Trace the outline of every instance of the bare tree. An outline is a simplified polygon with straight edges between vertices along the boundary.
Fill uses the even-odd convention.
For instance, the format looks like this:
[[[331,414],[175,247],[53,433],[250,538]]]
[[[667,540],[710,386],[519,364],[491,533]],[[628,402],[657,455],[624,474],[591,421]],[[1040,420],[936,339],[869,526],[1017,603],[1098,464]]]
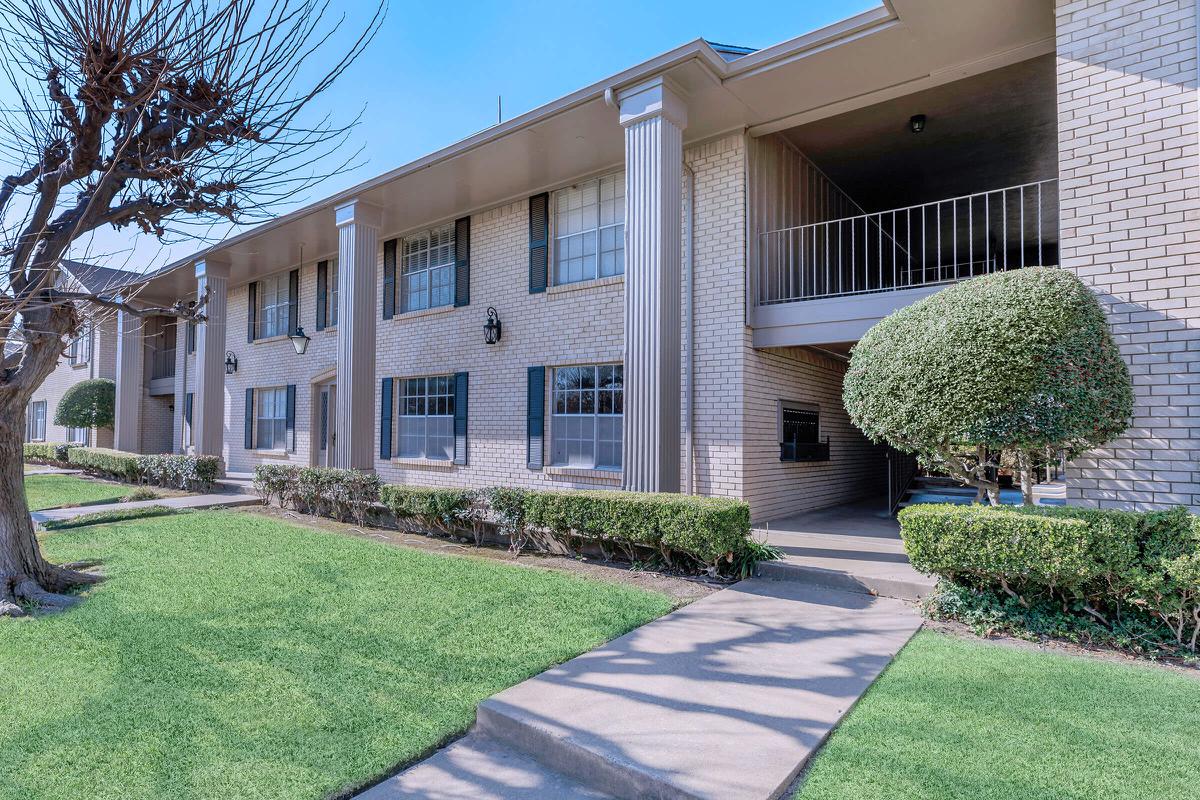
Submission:
[[[381,25],[384,3],[350,32],[341,30],[346,19],[328,19],[329,0],[0,0],[0,65],[18,106],[0,111],[0,153],[8,153],[8,174],[0,186],[0,486],[0,616],[24,614],[23,604],[59,607],[72,604],[71,589],[98,581],[96,574],[49,563],[41,555],[24,498],[22,452],[25,410],[34,391],[54,369],[68,343],[99,316],[121,310],[140,317],[158,313],[188,319],[201,319],[203,302],[181,302],[163,309],[137,303],[137,286],[82,287],[62,280],[62,264],[75,246],[104,226],[129,229],[163,239],[200,224],[249,222],[269,217],[273,209],[349,164],[340,154],[352,125],[317,113],[313,105],[363,50]]]

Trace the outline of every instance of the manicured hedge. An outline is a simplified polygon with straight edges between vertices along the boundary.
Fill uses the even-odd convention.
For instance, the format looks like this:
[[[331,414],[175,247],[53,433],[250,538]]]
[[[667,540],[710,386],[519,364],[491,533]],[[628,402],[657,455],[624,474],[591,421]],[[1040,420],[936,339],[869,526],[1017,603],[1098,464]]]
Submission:
[[[66,462],[69,447],[67,443],[38,442],[34,443],[23,443],[23,456],[26,461],[48,462],[61,463]]]
[[[65,460],[72,465],[88,471],[127,481],[137,481],[186,490],[208,490],[220,476],[221,460],[214,456],[195,456],[178,454],[142,455],[112,449],[75,446],[69,446]]]
[[[253,486],[265,503],[276,501],[282,506],[309,513],[354,521],[358,524],[365,524],[366,516],[370,508],[379,501],[381,482],[377,475],[363,471],[278,464],[267,464],[256,467]]]
[[[1035,602],[1054,601],[1106,622],[1124,615],[1148,614],[1168,627],[1178,643],[1195,651],[1200,634],[1200,520],[1181,508],[1154,513],[1068,508],[1000,508],[947,505],[915,505],[900,513],[901,533],[914,568],[969,587],[1005,592],[1027,606]]]
[[[135,481],[138,477],[138,455],[113,449],[73,446],[68,449],[67,462],[85,470],[99,473],[122,480]]]
[[[383,485],[380,491],[381,502],[400,522],[410,522],[422,527],[451,534],[458,528],[469,524],[473,508],[482,498],[479,492],[458,488],[441,488],[394,485]]]

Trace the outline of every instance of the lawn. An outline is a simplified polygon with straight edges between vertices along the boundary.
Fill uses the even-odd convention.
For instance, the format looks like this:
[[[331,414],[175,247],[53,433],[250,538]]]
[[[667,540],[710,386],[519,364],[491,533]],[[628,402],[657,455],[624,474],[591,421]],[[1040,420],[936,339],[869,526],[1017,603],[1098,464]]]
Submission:
[[[130,494],[136,487],[120,484],[105,483],[83,479],[70,474],[25,475],[26,497],[30,510],[40,510],[65,506],[95,503],[116,500]]]
[[[48,800],[62,798],[317,798],[360,783],[422,755],[471,724],[477,701],[671,610],[668,597],[549,571],[409,550],[313,530],[253,514],[212,511],[75,529],[45,535],[45,549],[55,559],[103,558],[110,577],[80,607],[62,615],[0,622],[0,673],[9,676],[0,699],[0,796],[4,800]]]
[[[1200,679],[1149,667],[1032,651],[958,639],[929,631],[917,635],[836,731],[815,761],[795,800],[1096,800],[1192,799],[1200,789],[1200,762],[1196,731],[1200,730]]]

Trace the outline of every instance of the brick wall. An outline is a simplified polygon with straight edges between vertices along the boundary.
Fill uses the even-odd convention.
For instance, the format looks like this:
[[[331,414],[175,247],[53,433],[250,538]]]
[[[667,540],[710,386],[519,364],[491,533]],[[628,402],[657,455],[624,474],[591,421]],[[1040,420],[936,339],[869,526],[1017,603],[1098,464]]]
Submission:
[[[64,357],[42,385],[33,394],[31,402],[44,401],[46,405],[46,442],[65,442],[67,438],[67,428],[55,425],[53,421],[58,404],[67,390],[81,381],[93,378],[115,378],[116,329],[115,315],[103,315],[92,332],[92,356],[87,364],[73,365]],[[89,444],[93,446],[112,447],[112,429],[94,429],[89,432]]]
[[[1122,438],[1075,461],[1068,469],[1068,498],[1074,504],[1105,507],[1156,508],[1179,504],[1200,508],[1200,247],[1200,127],[1197,116],[1197,6],[1194,0],[1076,0],[1056,3],[1057,26],[1061,241],[1061,262],[1094,288],[1104,305],[1134,381],[1136,401],[1133,424]]]

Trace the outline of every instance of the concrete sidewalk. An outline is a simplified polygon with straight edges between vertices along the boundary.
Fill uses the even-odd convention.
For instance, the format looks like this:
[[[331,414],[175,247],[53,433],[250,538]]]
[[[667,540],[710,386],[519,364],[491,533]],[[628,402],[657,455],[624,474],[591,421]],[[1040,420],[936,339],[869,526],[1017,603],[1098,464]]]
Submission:
[[[469,736],[359,796],[361,800],[480,798],[685,798],[689,800],[768,800],[781,794],[840,720],[921,624],[916,610],[902,602],[800,584],[753,579],[704,598],[608,644],[502,692],[479,705],[476,727]]]
[[[202,509],[232,507],[260,504],[261,500],[255,495],[232,493],[210,493],[210,494],[167,497],[142,501],[114,503],[103,503],[31,512],[31,516],[36,526],[51,521],[60,521],[98,512],[107,512],[161,506],[176,509]]]

